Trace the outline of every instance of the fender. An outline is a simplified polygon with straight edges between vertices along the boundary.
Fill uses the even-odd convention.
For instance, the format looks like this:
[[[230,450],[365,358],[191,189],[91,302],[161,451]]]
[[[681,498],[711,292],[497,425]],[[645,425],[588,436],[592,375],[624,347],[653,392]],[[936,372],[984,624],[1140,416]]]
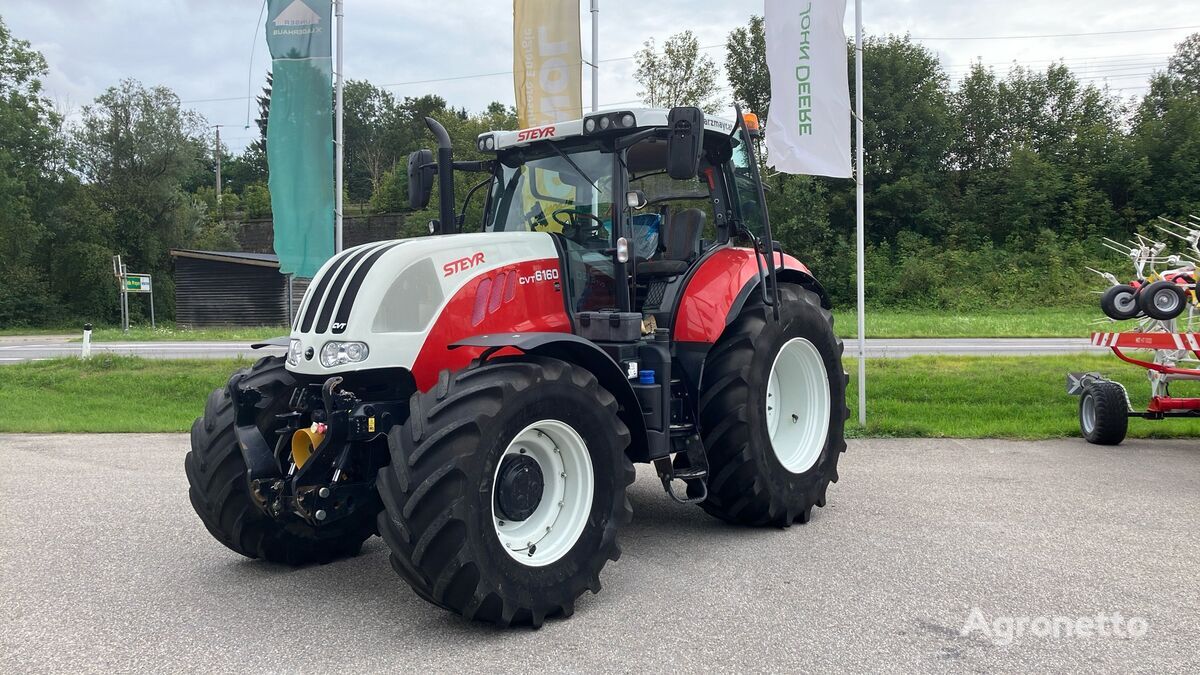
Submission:
[[[484,348],[481,358],[485,359],[498,350],[515,349],[528,354],[546,356],[563,360],[588,370],[596,377],[600,385],[616,398],[619,408],[619,416],[629,429],[632,441],[626,453],[632,461],[649,461],[645,426],[638,400],[624,370],[605,352],[592,342],[571,333],[543,332],[527,332],[477,335],[451,343],[447,348],[452,350],[462,347]]]
[[[750,296],[759,286],[758,270],[752,249],[730,247],[716,251],[701,263],[688,281],[675,315],[673,332],[676,341],[710,345],[716,342],[727,325],[735,318]],[[781,282],[796,283],[816,292],[820,297],[823,308],[829,309],[829,298],[806,266],[791,256],[776,252],[775,257],[778,278]]]

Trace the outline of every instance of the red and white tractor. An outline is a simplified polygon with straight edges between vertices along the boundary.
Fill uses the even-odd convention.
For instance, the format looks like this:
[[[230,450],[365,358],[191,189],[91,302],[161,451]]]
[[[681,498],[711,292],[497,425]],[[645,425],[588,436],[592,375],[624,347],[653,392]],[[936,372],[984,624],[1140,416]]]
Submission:
[[[844,443],[846,377],[826,295],[807,268],[773,241],[753,146],[758,124],[751,114],[723,121],[683,107],[665,110],[616,110],[537,128],[481,134],[476,142],[486,161],[454,162],[448,133],[434,120],[426,120],[440,147],[409,156],[410,202],[427,206],[437,177],[440,219],[430,224],[434,236],[364,244],[334,255],[313,279],[298,310],[284,357],[265,357],[212,393],[193,429],[186,467],[192,503],[209,531],[228,548],[250,557],[297,564],[354,555],[366,538],[379,533],[390,550],[393,567],[422,598],[466,617],[496,623],[541,625],[547,616],[569,616],[582,592],[600,590],[600,569],[619,556],[616,531],[632,517],[626,494],[636,463],[653,463],[669,496],[734,524],[788,526],[824,504]],[[483,222],[467,226],[455,210],[453,171],[483,172]]]

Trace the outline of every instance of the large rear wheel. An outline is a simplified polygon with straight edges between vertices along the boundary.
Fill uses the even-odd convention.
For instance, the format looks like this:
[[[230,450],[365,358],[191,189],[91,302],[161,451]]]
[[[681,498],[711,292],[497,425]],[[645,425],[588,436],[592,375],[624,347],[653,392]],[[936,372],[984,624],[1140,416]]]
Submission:
[[[608,560],[620,557],[615,530],[632,516],[625,490],[635,475],[625,452],[631,435],[618,417],[616,400],[588,371],[557,359],[526,356],[495,359],[452,375],[444,372],[433,390],[412,396],[409,422],[389,432],[390,464],[380,469],[378,484],[385,508],[378,518],[380,532],[391,550],[393,567],[425,600],[471,619],[496,623],[541,625],[546,617],[573,614],[575,600],[586,590],[600,590],[599,573]]]
[[[842,343],[833,333],[831,313],[821,307],[817,294],[797,286],[781,284],[780,320],[774,321],[771,308],[760,302],[750,302],[727,328],[706,359],[699,406],[701,431],[710,466],[707,500],[700,504],[707,512],[724,520],[742,524],[788,526],[794,521],[807,522],[813,506],[825,506],[828,483],[838,481],[837,464],[840,453],[846,450],[842,429],[848,412],[845,403],[846,375],[841,366]]]

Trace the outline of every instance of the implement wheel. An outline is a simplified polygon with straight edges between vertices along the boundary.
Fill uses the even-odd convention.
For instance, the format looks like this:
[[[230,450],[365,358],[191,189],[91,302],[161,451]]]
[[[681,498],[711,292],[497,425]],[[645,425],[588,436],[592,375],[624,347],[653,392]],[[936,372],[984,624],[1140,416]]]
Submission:
[[[385,510],[378,515],[379,530],[390,548],[393,567],[423,599],[470,619],[495,623],[540,626],[547,617],[572,615],[575,601],[585,590],[600,591],[599,573],[607,561],[619,558],[616,529],[632,517],[625,491],[635,474],[625,454],[631,435],[617,415],[617,403],[590,372],[558,359],[527,356],[495,359],[452,375],[445,371],[432,391],[413,395],[408,423],[389,432],[390,464],[380,469],[378,483]]]
[[[1187,293],[1184,287],[1172,281],[1161,280],[1157,281],[1142,289],[1137,296],[1137,303],[1143,313],[1152,318],[1165,321],[1173,319],[1179,316],[1185,308],[1187,303]]]
[[[1118,383],[1102,380],[1093,382],[1085,388],[1080,398],[1079,416],[1081,432],[1084,438],[1090,443],[1102,445],[1116,445],[1122,442],[1126,436],[1128,427],[1128,403],[1124,389]]]
[[[1100,301],[1101,308],[1105,315],[1114,320],[1126,320],[1133,319],[1139,316],[1141,312],[1138,298],[1139,290],[1130,285],[1123,284],[1110,287],[1104,292]]]

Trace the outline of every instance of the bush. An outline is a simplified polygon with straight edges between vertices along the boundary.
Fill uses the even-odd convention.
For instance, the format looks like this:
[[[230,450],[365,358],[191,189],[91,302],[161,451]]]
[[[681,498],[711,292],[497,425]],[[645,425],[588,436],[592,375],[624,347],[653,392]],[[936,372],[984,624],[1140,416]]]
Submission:
[[[242,195],[242,204],[248,218],[256,219],[265,217],[271,214],[270,190],[264,185],[257,183],[246,187]]]

